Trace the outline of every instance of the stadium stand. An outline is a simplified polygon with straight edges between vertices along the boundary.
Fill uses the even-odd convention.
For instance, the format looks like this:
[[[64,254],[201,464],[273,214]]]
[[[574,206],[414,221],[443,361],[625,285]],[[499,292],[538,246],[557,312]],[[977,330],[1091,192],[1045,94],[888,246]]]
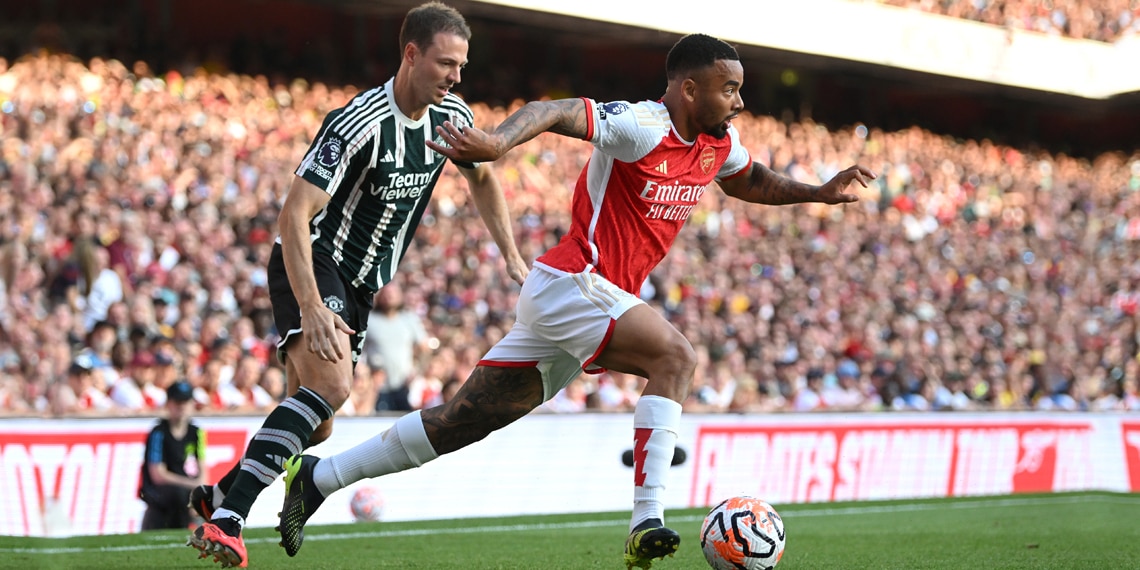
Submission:
[[[1089,124],[1137,124],[1113,102],[1098,106],[1091,119],[1069,98],[992,99],[944,91],[945,82],[913,75],[864,90],[853,87],[859,67],[831,75],[805,65],[796,86],[761,64],[755,76],[757,96],[736,123],[755,159],[799,180],[819,183],[847,164],[865,163],[881,175],[859,203],[840,209],[742,207],[712,191],[643,291],[700,349],[702,361],[688,408],[703,411],[1040,409],[1071,410],[1140,410],[1140,315],[1140,155],[1134,138],[1105,127],[1096,146],[1073,134]],[[149,21],[145,14],[104,12],[60,0],[69,15],[44,21],[27,6],[12,15],[29,33],[0,28],[0,33],[0,223],[0,415],[129,415],[140,410],[102,400],[117,384],[135,382],[144,395],[183,375],[195,385],[201,414],[239,413],[267,405],[264,393],[280,398],[282,378],[271,348],[276,339],[265,291],[265,262],[276,231],[275,219],[294,166],[324,114],[391,69],[391,62],[361,60],[358,66],[332,65],[368,48],[318,44],[307,52],[264,41],[276,20],[211,54],[130,24]],[[450,379],[461,379],[511,322],[514,292],[456,171],[448,170],[437,187],[435,201],[397,282],[439,344],[421,402],[431,403]],[[495,166],[517,217],[521,250],[530,259],[554,243],[565,227],[571,184],[588,156],[588,144],[541,136],[513,151]],[[606,97],[615,81],[643,82],[636,71],[621,75],[575,67],[526,77],[516,69],[550,69],[543,61],[490,67],[476,48],[496,21],[473,18],[477,33],[463,91],[485,127],[510,113],[514,97],[584,95]],[[583,377],[546,407],[551,412],[631,410],[639,378],[608,374]],[[1067,3],[1065,32],[1107,42],[1135,29],[1136,1]],[[996,14],[1022,13],[1026,3],[892,2],[987,23]],[[305,4],[288,8],[314,26],[346,24],[351,18],[333,7]],[[660,63],[635,50],[614,68],[650,66],[644,96],[656,97]],[[361,362],[351,414],[368,413],[374,375]],[[578,47],[584,60],[614,47],[596,37]],[[530,41],[529,32],[504,32],[494,50]],[[881,92],[904,104],[875,111],[866,99]],[[365,22],[390,33],[382,13]],[[188,24],[180,39],[207,28]],[[171,2],[176,22],[187,3]],[[833,85],[853,100],[827,95]]]
[[[1027,30],[1073,38],[1109,42],[1115,41],[1125,36],[1140,33],[1140,3],[1133,0],[1083,0],[1067,2],[1045,2],[982,0],[971,1],[951,0],[947,1],[925,0],[853,0],[860,2],[874,1],[882,4],[907,8],[940,15],[971,20],[993,25]]]

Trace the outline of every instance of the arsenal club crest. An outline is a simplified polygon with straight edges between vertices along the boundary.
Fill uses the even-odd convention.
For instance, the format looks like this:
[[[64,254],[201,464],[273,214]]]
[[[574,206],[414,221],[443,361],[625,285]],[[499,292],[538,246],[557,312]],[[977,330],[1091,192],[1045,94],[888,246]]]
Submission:
[[[699,164],[704,174],[708,174],[710,171],[715,161],[715,150],[712,148],[706,148],[702,153],[699,160]]]

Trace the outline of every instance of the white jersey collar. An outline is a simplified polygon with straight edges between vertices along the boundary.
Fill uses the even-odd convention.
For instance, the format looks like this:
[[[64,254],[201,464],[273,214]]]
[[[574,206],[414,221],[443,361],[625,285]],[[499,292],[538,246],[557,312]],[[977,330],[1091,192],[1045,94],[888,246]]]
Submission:
[[[407,127],[411,127],[415,128],[422,127],[426,122],[430,120],[429,113],[425,111],[422,117],[418,120],[414,120],[406,116],[398,106],[394,88],[394,83],[395,77],[393,76],[383,85],[390,103],[391,111],[397,122],[403,124]]]

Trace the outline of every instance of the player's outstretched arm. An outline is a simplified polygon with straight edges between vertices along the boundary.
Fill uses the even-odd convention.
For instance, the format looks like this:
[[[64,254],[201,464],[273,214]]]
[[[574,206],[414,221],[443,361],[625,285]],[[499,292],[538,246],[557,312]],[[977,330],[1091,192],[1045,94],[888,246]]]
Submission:
[[[855,194],[846,193],[846,189],[854,181],[867,188],[868,181],[876,178],[875,174],[867,168],[857,165],[849,167],[821,186],[816,186],[802,183],[777,174],[762,164],[754,162],[748,172],[742,175],[720,181],[719,184],[726,194],[748,202],[769,205],[781,205],[810,202],[817,202],[829,204],[838,204],[854,202],[860,198]]]
[[[510,211],[500,185],[489,164],[479,164],[475,169],[459,168],[460,173],[467,179],[471,193],[479,213],[503,256],[508,276],[521,285],[527,276],[529,269],[518,250],[513,234],[511,223]]]
[[[566,136],[584,139],[587,133],[587,117],[584,99],[564,99],[553,101],[537,101],[529,102],[510,116],[490,134],[473,127],[460,128],[449,122],[436,127],[436,131],[443,139],[447,147],[428,140],[427,146],[454,161],[467,162],[488,162],[496,160],[512,148],[548,131]]]

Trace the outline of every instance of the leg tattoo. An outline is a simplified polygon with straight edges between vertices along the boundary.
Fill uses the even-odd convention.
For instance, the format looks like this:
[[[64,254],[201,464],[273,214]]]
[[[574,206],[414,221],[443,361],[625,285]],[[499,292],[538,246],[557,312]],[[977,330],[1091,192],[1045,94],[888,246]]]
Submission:
[[[422,412],[425,430],[436,451],[441,455],[460,449],[481,440],[491,433],[523,417],[543,402],[543,386],[540,373],[534,367],[520,368],[478,366],[452,400],[445,404]]]

